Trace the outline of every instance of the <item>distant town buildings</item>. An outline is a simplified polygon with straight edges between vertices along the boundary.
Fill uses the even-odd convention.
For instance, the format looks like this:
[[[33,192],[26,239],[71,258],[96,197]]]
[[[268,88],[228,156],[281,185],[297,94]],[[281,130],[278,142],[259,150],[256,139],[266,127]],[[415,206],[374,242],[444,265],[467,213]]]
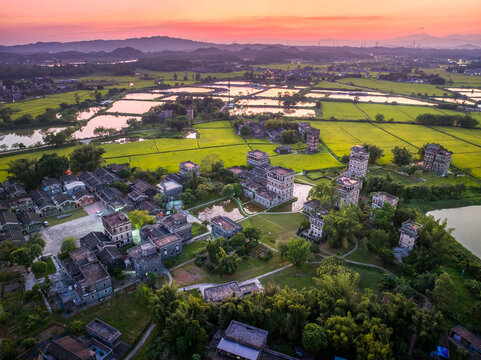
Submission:
[[[339,198],[337,204],[340,208],[341,205],[347,206],[351,204],[357,205],[359,200],[359,196],[362,185],[362,180],[356,179],[343,175],[336,178],[337,187]]]
[[[357,178],[363,178],[367,176],[367,171],[370,153],[361,145],[357,145],[351,148],[351,153],[349,157],[348,173],[353,174]]]
[[[449,151],[442,149],[440,145],[432,143],[433,144],[428,144],[425,148],[425,152],[422,167],[433,171],[439,175],[444,176],[448,173],[451,160],[453,153]]]

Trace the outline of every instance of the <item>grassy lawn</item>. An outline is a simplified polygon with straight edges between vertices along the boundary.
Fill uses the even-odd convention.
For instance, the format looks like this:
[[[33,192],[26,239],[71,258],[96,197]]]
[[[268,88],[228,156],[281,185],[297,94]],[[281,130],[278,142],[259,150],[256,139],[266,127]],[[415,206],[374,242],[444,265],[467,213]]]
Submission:
[[[182,246],[182,253],[173,258],[169,259],[166,265],[170,268],[176,266],[192,259],[196,257],[199,253],[204,252],[206,247],[207,241],[196,241]]]
[[[199,140],[198,138],[199,147],[219,146],[237,144],[243,144],[245,143],[243,139],[235,134],[234,130],[231,126],[230,128],[216,128],[211,129],[201,128],[197,129],[199,134]]]
[[[291,214],[261,214],[253,216],[240,222],[244,227],[249,225],[260,228],[262,230],[261,241],[274,248],[278,248],[280,244],[296,236],[297,230],[301,223],[306,216],[298,212]]]
[[[81,311],[68,318],[63,317],[59,314],[54,315],[58,321],[67,324],[75,320],[81,320],[86,324],[96,317],[118,329],[122,334],[120,339],[132,345],[150,321],[150,314],[146,306],[139,304],[136,300],[135,292],[129,293],[124,291],[115,294],[113,298],[103,303],[99,304],[84,311]]]
[[[448,91],[441,89],[434,85],[426,84],[417,84],[403,83],[381,80],[374,79],[354,78],[347,78],[339,80],[340,84],[341,83],[362,87],[388,92],[393,92],[408,95],[416,94],[420,93],[424,95],[424,94],[428,94],[428,96],[443,96],[444,93],[449,93]]]
[[[192,236],[194,237],[207,232],[207,228],[202,225],[198,223],[192,223]]]
[[[88,214],[83,208],[79,207],[71,211],[66,212],[61,214],[73,214],[70,216],[65,218],[59,219],[57,217],[58,215],[51,216],[46,218],[43,218],[43,221],[48,221],[50,227],[83,217],[88,215]]]
[[[434,107],[424,106],[397,105],[387,104],[379,104],[359,103],[358,107],[363,111],[374,121],[376,114],[383,114],[385,117],[385,121],[392,119],[397,122],[414,122],[416,118],[419,114],[426,114],[426,113],[438,115],[444,114]]]
[[[372,289],[374,293],[379,293],[379,289],[378,289],[377,285],[384,273],[383,271],[373,268],[362,266],[357,265],[345,264],[360,274],[360,278],[359,287],[361,289],[368,289],[366,288]]]
[[[377,255],[370,251],[365,247],[361,246],[359,246],[359,248],[353,253],[348,256],[346,256],[346,259],[355,261],[359,262],[368,263],[374,264],[380,266],[385,267],[384,263],[382,261]]]
[[[342,166],[342,164],[337,160],[324,148],[320,148],[320,152],[313,154],[294,154],[280,155],[271,157],[271,165],[278,165],[286,167],[291,168],[297,172],[304,170],[309,170],[323,168],[328,168]]]
[[[274,270],[287,264],[287,262],[281,259],[279,254],[274,254],[274,256],[268,260],[255,259],[251,258],[247,261],[241,262],[236,272],[230,275],[222,275],[210,274],[203,268],[196,267],[194,263],[187,264],[180,268],[173,271],[172,275],[177,284],[182,287],[188,285],[202,283],[223,283],[235,280],[239,281],[243,281],[263,274]]]
[[[299,267],[292,266],[276,273],[272,275],[262,278],[261,282],[264,286],[271,282],[277,284],[282,288],[286,286],[292,288],[299,289],[315,286],[315,283],[313,279],[315,277],[318,264],[305,264]]]
[[[45,272],[41,274],[35,275],[37,279],[41,278],[54,273],[55,271],[56,273],[56,268],[51,257],[50,257],[44,262],[47,264],[47,268]]]

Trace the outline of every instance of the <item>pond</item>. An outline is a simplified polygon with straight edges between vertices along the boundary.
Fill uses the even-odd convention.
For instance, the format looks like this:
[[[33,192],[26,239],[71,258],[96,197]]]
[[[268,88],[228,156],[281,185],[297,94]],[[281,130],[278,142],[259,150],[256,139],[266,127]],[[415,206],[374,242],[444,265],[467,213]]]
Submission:
[[[382,96],[366,95],[368,96],[349,94],[334,93],[329,95],[329,98],[337,99],[341,99],[354,100],[361,102],[387,103],[392,103],[414,105],[434,105],[433,103],[407,98],[395,96]]]
[[[258,95],[258,96],[269,97],[290,96],[291,96],[299,92],[301,90],[297,89],[279,88],[271,88],[259,94]]]
[[[302,210],[304,204],[307,200],[308,194],[312,187],[310,185],[295,183],[294,188],[293,194],[297,199],[295,202],[284,205],[278,208],[276,208],[274,212],[283,212],[298,211]]]
[[[98,113],[102,108],[103,107],[90,107],[90,108],[83,110],[77,112],[77,120],[87,120],[89,119]]]
[[[236,102],[236,105],[249,106],[283,106],[283,101],[277,100],[279,99],[270,98],[268,99],[241,99]],[[296,102],[295,106],[309,107],[313,107],[316,105],[315,102],[301,102]]]
[[[73,136],[78,139],[85,139],[92,138],[98,136],[93,132],[97,127],[112,128],[116,130],[120,130],[122,128],[127,126],[127,120],[133,118],[140,121],[140,117],[130,116],[103,115],[100,115],[91,119],[87,124],[79,130],[74,133]]]
[[[465,207],[430,211],[426,214],[432,215],[437,219],[447,219],[448,228],[454,228],[453,236],[454,236],[456,240],[478,257],[481,258],[481,223],[479,220],[481,216],[481,206],[469,206]]]
[[[57,127],[53,128],[29,129],[19,129],[9,132],[4,132],[0,133],[0,145],[6,145],[8,149],[12,149],[12,145],[16,143],[22,143],[26,146],[37,145],[35,144],[39,143],[43,144],[43,137],[46,131],[51,131],[56,133],[62,130],[66,129],[66,127]]]
[[[120,100],[114,102],[112,107],[105,112],[110,113],[118,113],[133,114],[137,114],[141,115],[149,111],[153,107],[162,105],[166,102],[161,101],[157,101],[125,100]]]
[[[130,94],[126,94],[122,99],[126,99],[145,100],[153,100],[162,96],[161,94],[157,93],[128,93]]]
[[[242,219],[243,217],[238,208],[236,203],[229,199],[228,200],[224,200],[205,207],[198,210],[194,211],[195,216],[197,216],[201,221],[213,219],[216,216],[225,216],[235,221]]]

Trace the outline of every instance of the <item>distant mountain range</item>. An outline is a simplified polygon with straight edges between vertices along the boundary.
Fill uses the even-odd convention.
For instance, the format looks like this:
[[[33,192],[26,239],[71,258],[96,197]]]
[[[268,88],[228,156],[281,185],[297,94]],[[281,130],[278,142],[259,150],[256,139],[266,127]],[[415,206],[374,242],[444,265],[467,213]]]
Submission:
[[[213,47],[235,51],[239,51],[245,48],[247,44],[219,44],[162,36],[134,38],[120,40],[99,40],[68,42],[64,43],[58,42],[40,42],[22,45],[0,46],[0,53],[12,53],[25,55],[43,53],[76,52],[88,53],[93,52],[111,52],[119,48],[129,48],[144,52],[181,51],[191,51],[202,48]],[[454,34],[442,37],[437,37],[422,33],[380,41],[370,40],[365,41],[357,40],[347,40],[323,39],[318,41],[318,45],[325,46],[365,46],[370,47],[374,46],[418,48],[471,49],[481,49],[481,34],[473,35],[460,35]],[[252,49],[266,47],[266,44],[249,44],[248,47]]]

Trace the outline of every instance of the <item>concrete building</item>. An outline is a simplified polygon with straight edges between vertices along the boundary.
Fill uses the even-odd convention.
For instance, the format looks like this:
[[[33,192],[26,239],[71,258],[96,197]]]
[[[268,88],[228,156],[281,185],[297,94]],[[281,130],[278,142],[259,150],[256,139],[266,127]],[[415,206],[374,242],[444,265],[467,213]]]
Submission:
[[[343,175],[336,178],[338,194],[339,198],[337,202],[337,206],[339,207],[342,205],[349,206],[347,205],[351,204],[357,205],[359,200],[359,196],[362,185],[362,180],[354,179],[344,175]]]
[[[160,220],[160,224],[166,229],[168,233],[176,234],[184,241],[188,240],[188,239],[192,238],[192,226],[187,220],[187,216],[184,214],[179,212],[172,215],[165,217]]]
[[[66,193],[71,195],[75,193],[77,191],[81,189],[85,189],[86,188],[85,183],[79,180],[75,180],[77,181],[73,181],[65,183],[64,182],[63,188]]]
[[[315,199],[310,199],[312,200],[309,200],[303,204],[303,213],[307,215],[309,215],[313,213],[319,208],[321,204],[319,200]]]
[[[120,341],[121,332],[117,329],[95,317],[91,322],[86,325],[86,330],[89,335],[94,338],[98,339],[98,340],[112,348],[114,348]]]
[[[193,172],[200,176],[200,166],[197,164],[193,162],[189,161],[187,161],[179,163],[179,173],[182,177],[186,178],[191,177],[193,176]]]
[[[95,353],[87,346],[83,344],[69,336],[64,336],[64,337],[54,340],[48,343],[42,356],[43,359],[52,360],[97,360]]]
[[[363,178],[367,176],[367,171],[370,153],[361,145],[357,145],[351,148],[351,153],[349,157],[349,161],[348,172],[353,175],[357,178]]]
[[[0,212],[0,231],[11,230],[18,230],[22,228],[22,226],[20,222],[17,218],[15,214],[7,212]]]
[[[433,144],[428,144],[425,148],[425,153],[422,166],[425,169],[431,170],[439,175],[444,176],[448,173],[451,160],[453,153],[449,151],[442,149],[440,145],[432,143]]]
[[[42,223],[40,216],[36,213],[32,212],[28,212],[26,213],[21,215],[20,219],[27,233],[32,233],[41,230],[43,227],[43,221]]]
[[[104,227],[104,231],[105,235],[119,247],[126,245],[131,243],[133,239],[132,234],[131,222],[126,215],[119,211],[110,215],[106,215],[102,217],[102,222]]]
[[[247,156],[246,163],[248,165],[252,165],[256,167],[261,167],[267,165],[269,165],[269,154],[266,152],[259,150],[255,150],[247,152]]]
[[[179,199],[179,195],[181,194],[183,190],[183,185],[173,180],[170,180],[166,179],[161,182],[157,185],[157,189],[159,193],[160,193],[164,196],[164,200],[167,201],[177,200]]]
[[[306,131],[306,152],[309,154],[315,153],[319,152],[319,146],[320,130],[312,127],[309,127]]]
[[[293,199],[294,177],[296,171],[280,166],[276,166],[267,170],[267,189],[277,194],[280,199],[279,204]]]
[[[192,106],[190,106],[186,108],[186,112],[187,118],[190,122],[191,121],[194,119],[194,110]]]
[[[318,240],[322,238],[323,232],[323,217],[329,212],[325,211],[316,211],[316,212],[310,215],[309,220],[310,224],[309,233],[309,238],[313,240]]]
[[[210,220],[211,224],[211,232],[214,237],[223,237],[227,239],[233,236],[242,230],[242,226],[231,219],[227,217],[223,216],[216,216]]]
[[[61,193],[63,191],[61,182],[58,179],[54,178],[47,178],[42,181],[41,186],[43,190],[43,191],[47,192],[48,195],[51,196]]]
[[[374,209],[378,208],[382,209],[385,203],[387,203],[394,208],[396,208],[399,201],[399,197],[383,192],[379,192],[375,194],[374,193],[372,200],[371,208]]]
[[[233,281],[228,283],[218,285],[207,288],[204,289],[204,297],[205,301],[210,302],[219,302],[226,298],[232,297],[233,296],[242,298],[247,295],[250,295],[256,292],[262,291],[255,282],[239,285],[237,281]]]
[[[238,359],[257,360],[260,356],[262,348],[266,347],[267,343],[268,332],[265,330],[232,320],[224,335],[217,346],[217,353]]]
[[[149,273],[159,274],[162,268],[161,261],[161,257],[157,250],[156,246],[150,241],[146,241],[139,244],[139,245],[128,250],[128,255],[129,259],[133,265],[136,275],[136,277],[142,280],[147,278]]]
[[[423,226],[420,224],[411,220],[404,221],[399,231],[401,233],[399,242],[399,246],[404,248],[410,251],[414,248],[417,238],[418,239],[421,230]]]

